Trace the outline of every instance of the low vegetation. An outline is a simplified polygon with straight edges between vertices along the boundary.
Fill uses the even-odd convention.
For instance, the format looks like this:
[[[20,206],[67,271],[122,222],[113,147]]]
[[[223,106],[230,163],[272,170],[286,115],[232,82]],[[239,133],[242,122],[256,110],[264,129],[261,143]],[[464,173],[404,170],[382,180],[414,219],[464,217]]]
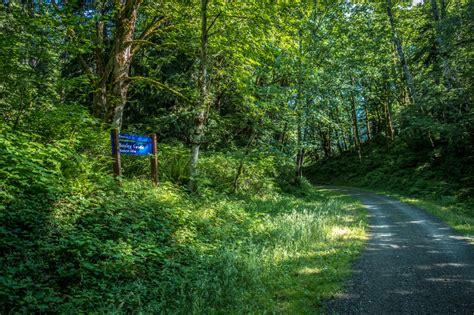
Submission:
[[[88,141],[70,136],[70,142],[76,145],[75,151],[53,138],[46,146],[34,141],[30,135],[3,132],[0,158],[2,163],[0,170],[7,180],[2,183],[2,206],[0,214],[0,247],[3,254],[0,258],[0,304],[2,313],[17,312],[71,312],[158,313],[167,312],[218,313],[287,312],[310,313],[319,308],[322,299],[329,297],[339,289],[342,281],[350,274],[350,262],[360,251],[365,235],[365,218],[360,206],[343,197],[317,189],[305,182],[297,189],[286,183],[279,166],[285,163],[271,156],[252,155],[248,157],[235,194],[229,192],[232,188],[239,155],[235,153],[210,153],[203,157],[200,195],[190,195],[177,184],[186,176],[188,156],[181,147],[161,146],[161,164],[162,186],[154,187],[146,177],[149,165],[146,158],[124,157],[124,174],[140,174],[144,178],[129,176],[117,183],[109,173],[107,132],[89,128],[89,137],[96,139],[95,146],[88,147]],[[92,152],[99,158],[92,159]]]

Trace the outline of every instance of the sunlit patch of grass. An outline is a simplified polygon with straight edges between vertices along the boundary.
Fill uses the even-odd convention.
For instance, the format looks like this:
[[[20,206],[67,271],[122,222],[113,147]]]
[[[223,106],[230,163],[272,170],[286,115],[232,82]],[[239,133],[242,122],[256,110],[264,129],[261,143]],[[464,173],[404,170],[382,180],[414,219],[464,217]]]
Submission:
[[[331,238],[334,239],[342,238],[342,239],[348,236],[350,232],[350,230],[346,227],[345,227],[336,226],[332,228],[331,234]]]
[[[321,269],[317,267],[312,267],[306,266],[302,268],[297,272],[299,276],[300,275],[312,275],[321,273],[322,270]]]
[[[194,302],[193,312],[208,313],[214,310],[257,313],[261,312],[278,313],[313,313],[319,310],[323,299],[331,297],[340,289],[343,282],[351,273],[351,262],[360,252],[366,238],[365,227],[365,211],[359,203],[335,193],[306,187],[304,197],[287,194],[248,198],[247,200],[229,199],[218,204],[219,211],[214,212],[206,233],[224,241],[224,246],[218,248],[212,259],[219,267],[212,273],[203,273],[200,278],[200,282],[206,284],[196,290],[191,298]],[[198,217],[209,212],[204,208],[193,213]],[[210,296],[201,291],[210,291],[212,287],[214,294]],[[220,287],[225,284],[227,288]]]

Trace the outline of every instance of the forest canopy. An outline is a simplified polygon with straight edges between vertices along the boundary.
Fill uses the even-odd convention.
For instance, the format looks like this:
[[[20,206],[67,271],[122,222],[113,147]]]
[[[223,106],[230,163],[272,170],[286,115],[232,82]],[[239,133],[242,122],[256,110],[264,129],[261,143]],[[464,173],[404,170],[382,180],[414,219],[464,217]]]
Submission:
[[[274,2],[248,1],[242,2],[220,1],[134,1],[4,1],[1,13],[1,101],[4,126],[15,130],[32,131],[42,137],[56,138],[60,130],[45,127],[53,120],[69,120],[69,116],[85,114],[99,124],[144,133],[156,132],[163,143],[182,143],[192,148],[190,183],[195,182],[199,149],[258,148],[278,152],[289,157],[296,156],[296,177],[300,177],[305,158],[314,161],[352,150],[360,153],[362,145],[370,142],[389,143],[398,138],[409,148],[429,151],[436,155],[470,156],[472,152],[472,14],[472,1],[310,1]]]

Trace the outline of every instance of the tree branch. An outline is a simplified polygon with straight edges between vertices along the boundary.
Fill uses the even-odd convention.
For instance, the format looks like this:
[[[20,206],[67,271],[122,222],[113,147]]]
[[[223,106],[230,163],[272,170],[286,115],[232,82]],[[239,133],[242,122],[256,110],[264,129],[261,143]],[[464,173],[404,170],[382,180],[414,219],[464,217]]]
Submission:
[[[131,53],[133,57],[138,51],[144,43],[150,43],[149,40],[150,37],[157,32],[161,25],[168,20],[167,18],[163,17],[156,17],[150,24],[146,26],[144,30],[140,36],[130,44],[132,44],[132,51]]]
[[[144,81],[150,83],[154,85],[158,88],[165,91],[169,92],[174,95],[187,102],[190,102],[190,99],[189,99],[181,93],[178,91],[165,84],[160,82],[157,80],[140,76],[135,76],[128,79],[131,81]]]
[[[216,21],[223,12],[224,11],[220,11],[215,17],[211,23],[210,24],[206,31],[206,34],[208,34],[210,30],[213,26]]]

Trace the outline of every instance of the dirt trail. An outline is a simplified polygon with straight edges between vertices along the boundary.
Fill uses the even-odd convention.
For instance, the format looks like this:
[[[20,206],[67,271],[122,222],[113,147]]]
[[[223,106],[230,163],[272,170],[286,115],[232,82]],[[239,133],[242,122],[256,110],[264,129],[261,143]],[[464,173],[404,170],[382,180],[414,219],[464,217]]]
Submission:
[[[439,220],[421,209],[386,197],[351,188],[331,187],[329,188],[348,194],[360,200],[369,210],[369,238],[364,252],[354,265],[354,274],[345,291],[326,303],[328,314],[474,314],[474,246]]]

